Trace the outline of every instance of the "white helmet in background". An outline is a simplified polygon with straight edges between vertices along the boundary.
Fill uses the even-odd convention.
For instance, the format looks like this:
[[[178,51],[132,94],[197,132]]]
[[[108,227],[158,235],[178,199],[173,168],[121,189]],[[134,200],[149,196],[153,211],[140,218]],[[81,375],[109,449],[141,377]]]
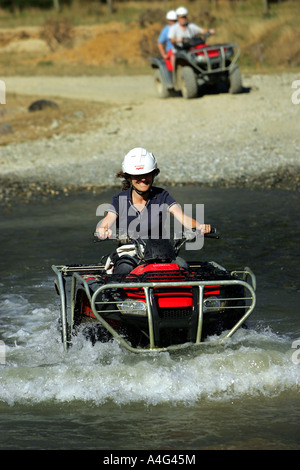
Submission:
[[[169,11],[168,11],[166,15],[166,19],[172,21],[176,21],[177,19],[177,15],[175,10],[171,10]]]
[[[151,172],[157,169],[157,163],[155,158],[152,153],[144,148],[138,147],[129,151],[125,156],[122,164],[122,168],[123,172],[132,175],[146,174]]]
[[[188,10],[184,7],[179,7],[178,9],[177,7],[176,14],[178,16],[184,16],[188,15]]]

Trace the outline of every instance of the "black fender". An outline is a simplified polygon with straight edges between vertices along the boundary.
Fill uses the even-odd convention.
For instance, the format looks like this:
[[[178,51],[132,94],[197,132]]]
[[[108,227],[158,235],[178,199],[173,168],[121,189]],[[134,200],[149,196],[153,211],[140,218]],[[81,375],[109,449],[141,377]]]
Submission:
[[[151,61],[151,65],[153,69],[159,69],[162,77],[162,79],[164,82],[166,87],[172,89],[174,88],[173,80],[173,76],[172,72],[168,70],[163,59],[162,59],[154,57],[150,59]]]

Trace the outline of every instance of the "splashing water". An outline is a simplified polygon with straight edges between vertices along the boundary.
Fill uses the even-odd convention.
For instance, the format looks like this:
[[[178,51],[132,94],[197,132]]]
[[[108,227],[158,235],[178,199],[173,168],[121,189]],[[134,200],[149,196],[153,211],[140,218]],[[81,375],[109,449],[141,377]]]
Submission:
[[[214,337],[209,338],[207,342],[199,348],[192,347],[183,353],[153,353],[140,356],[125,350],[115,341],[107,343],[98,343],[94,346],[80,334],[75,339],[73,347],[67,352],[63,352],[56,320],[58,313],[55,305],[44,308],[35,307],[29,300],[20,295],[11,295],[1,302],[0,307],[7,317],[15,316],[13,327],[9,332],[1,332],[6,345],[6,366],[1,368],[0,400],[12,405],[16,403],[67,402],[78,400],[100,404],[113,400],[117,404],[124,404],[134,402],[144,402],[148,404],[171,403],[195,403],[199,400],[226,400],[246,396],[275,396],[286,390],[295,389],[300,382],[300,367],[292,362],[291,340],[277,335],[268,329],[263,331],[249,330],[241,330],[223,346],[214,345]]]

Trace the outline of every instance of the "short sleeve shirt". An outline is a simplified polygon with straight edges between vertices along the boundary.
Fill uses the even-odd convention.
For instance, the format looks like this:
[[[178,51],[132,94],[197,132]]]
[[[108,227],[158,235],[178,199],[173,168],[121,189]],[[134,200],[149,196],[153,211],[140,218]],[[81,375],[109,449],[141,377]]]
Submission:
[[[175,23],[177,24],[171,26],[169,30],[168,37],[170,39],[174,39],[180,42],[183,38],[185,38],[190,39],[194,37],[198,34],[203,32],[202,28],[193,23],[188,23],[186,27],[186,28],[183,29],[179,24],[180,23]]]
[[[162,30],[158,38],[158,43],[165,44],[165,49],[167,53],[173,47],[168,37],[168,35],[170,27],[169,25],[166,25]]]
[[[153,238],[151,239],[168,238],[167,222],[169,221],[169,208],[176,203],[175,199],[164,189],[157,187],[151,187],[148,199],[145,206],[141,212],[133,205],[131,197],[131,188],[120,193],[114,196],[108,211],[117,214],[117,229],[122,233],[128,233],[129,237],[137,239],[139,238],[144,239]]]

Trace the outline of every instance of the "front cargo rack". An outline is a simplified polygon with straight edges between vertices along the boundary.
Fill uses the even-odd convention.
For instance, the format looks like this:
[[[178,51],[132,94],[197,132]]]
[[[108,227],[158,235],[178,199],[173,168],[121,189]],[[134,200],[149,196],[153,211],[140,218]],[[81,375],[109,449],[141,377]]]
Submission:
[[[92,311],[96,319],[123,347],[132,352],[141,353],[177,350],[191,346],[191,343],[177,344],[159,348],[155,343],[151,296],[151,292],[156,289],[192,287],[197,289],[199,294],[197,328],[195,340],[192,344],[197,347],[206,344],[201,340],[204,318],[210,310],[214,311],[215,307],[205,303],[204,290],[216,285],[223,287],[230,286],[239,286],[244,289],[245,297],[219,298],[219,302],[226,301],[228,306],[223,306],[221,310],[244,309],[241,316],[230,330],[219,336],[217,340],[209,344],[219,344],[232,337],[239,328],[243,325],[254,309],[256,301],[255,291],[256,287],[255,276],[249,267],[239,271],[230,272],[236,279],[201,281],[195,281],[191,280],[166,282],[109,282],[109,279],[92,293],[85,277],[89,274],[99,275],[104,273],[104,267],[100,265],[81,266],[51,266],[57,277],[56,287],[61,299],[61,314],[62,340],[65,351],[70,343],[68,325],[72,324],[74,317],[74,294],[79,284],[85,292],[90,303]],[[149,348],[134,347],[109,324],[103,317],[103,312],[105,308],[112,312],[119,312],[116,302],[107,300],[106,293],[113,291],[125,289],[136,289],[143,290],[146,303],[146,313],[149,331]],[[71,286],[67,295],[65,277],[71,277]],[[67,305],[67,297],[68,293],[72,301]],[[237,305],[238,301],[245,301],[244,305]],[[230,305],[230,301],[234,301],[234,305]],[[249,277],[250,281],[246,281]]]

